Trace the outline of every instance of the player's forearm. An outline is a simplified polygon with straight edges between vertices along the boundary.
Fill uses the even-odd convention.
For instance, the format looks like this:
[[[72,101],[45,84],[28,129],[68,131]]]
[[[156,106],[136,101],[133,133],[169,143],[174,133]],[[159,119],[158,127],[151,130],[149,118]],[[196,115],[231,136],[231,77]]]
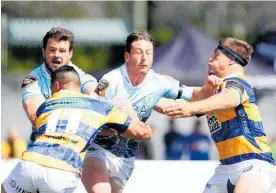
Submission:
[[[36,115],[36,112],[31,106],[24,103],[23,102],[23,106],[25,111],[28,118],[32,124],[33,125],[35,125],[36,117],[37,119]]]
[[[202,100],[207,98],[213,95],[214,95],[215,91],[213,91],[209,90],[204,87],[194,87],[193,92],[192,98],[191,98],[190,102]]]
[[[236,107],[238,104],[239,98],[237,97],[239,96],[232,92],[222,92],[224,93],[217,94],[210,97],[204,100],[191,103],[193,111],[193,114],[203,114],[214,113],[227,110]]]
[[[133,120],[130,125],[128,129],[121,135],[124,137],[137,139],[135,140],[150,140],[152,136],[152,130],[149,126],[142,122],[138,120]]]
[[[158,102],[154,107],[154,110],[158,112],[163,114],[163,109],[167,107],[168,106],[170,106],[170,104],[174,104],[175,102],[173,99],[161,98]]]
[[[36,112],[39,107],[44,101],[40,97],[36,96],[31,96],[33,97],[30,97],[26,99],[22,102],[24,110],[25,110],[27,116],[32,124],[35,125],[36,117],[37,119],[36,114]]]

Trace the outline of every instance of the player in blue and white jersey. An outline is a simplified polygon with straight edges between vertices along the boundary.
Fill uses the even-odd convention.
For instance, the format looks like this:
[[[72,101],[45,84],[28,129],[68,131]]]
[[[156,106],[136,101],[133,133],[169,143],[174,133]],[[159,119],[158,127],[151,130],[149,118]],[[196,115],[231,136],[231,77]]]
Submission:
[[[30,121],[34,125],[36,117],[36,111],[39,106],[47,99],[51,96],[50,82],[51,80],[51,73],[56,69],[64,65],[68,65],[73,66],[78,73],[80,77],[81,83],[81,91],[88,94],[94,91],[97,84],[97,80],[93,76],[86,74],[80,69],[70,62],[73,52],[74,37],[71,32],[63,28],[55,27],[48,31],[45,35],[43,39],[43,46],[42,50],[44,61],[45,62],[35,69],[23,80],[22,85],[22,101],[24,109]]]
[[[51,90],[53,95],[42,104],[37,110],[36,129],[38,134],[35,140],[31,141],[23,154],[21,159],[7,178],[2,185],[2,193],[6,192],[10,193],[17,192],[34,193],[38,192],[43,193],[58,193],[62,192],[67,193],[74,192],[79,182],[82,169],[82,164],[85,152],[99,131],[107,129],[111,129],[124,136],[141,140],[146,140],[151,138],[152,133],[151,128],[144,123],[136,119],[133,119],[115,107],[110,103],[93,99],[91,96],[81,93],[80,79],[77,72],[70,66],[66,65],[59,68],[51,74]],[[111,189],[105,189],[104,193],[111,193]]]
[[[145,31],[138,31],[130,34],[126,39],[125,64],[103,76],[98,85],[96,90],[104,100],[116,102],[121,100],[125,105],[126,112],[133,108],[140,120],[144,122],[148,119],[153,109],[160,111],[168,103],[173,102],[173,99],[198,100],[205,97],[214,91],[216,79],[210,77],[204,87],[189,87],[182,85],[176,80],[168,76],[161,75],[155,72],[151,69],[153,61],[154,42],[150,34]],[[134,167],[134,159],[139,147],[139,142],[135,140],[123,137],[119,135],[113,136],[98,135],[87,154],[84,163],[83,182],[89,192],[97,193],[102,192],[100,188],[106,184],[106,186],[111,185],[113,193],[121,192],[130,176]],[[168,98],[167,100],[162,97]]]

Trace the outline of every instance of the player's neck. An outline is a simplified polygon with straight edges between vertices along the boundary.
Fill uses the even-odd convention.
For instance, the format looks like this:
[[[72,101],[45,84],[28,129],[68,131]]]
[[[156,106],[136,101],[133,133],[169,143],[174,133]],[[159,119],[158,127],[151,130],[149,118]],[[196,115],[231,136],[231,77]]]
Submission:
[[[131,82],[133,86],[136,86],[140,84],[145,80],[146,76],[146,74],[142,73],[132,73],[132,72],[128,70],[128,75]]]
[[[244,73],[244,69],[242,67],[238,66],[234,67],[231,69],[231,70],[224,74],[223,78],[229,77],[230,76],[234,74],[240,73]]]

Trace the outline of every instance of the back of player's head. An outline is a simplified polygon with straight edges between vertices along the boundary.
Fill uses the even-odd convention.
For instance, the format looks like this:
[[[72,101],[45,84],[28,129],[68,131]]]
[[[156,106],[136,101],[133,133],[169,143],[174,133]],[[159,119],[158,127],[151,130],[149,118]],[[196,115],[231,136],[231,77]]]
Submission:
[[[155,44],[154,39],[151,34],[150,34],[145,30],[136,30],[138,31],[134,31],[129,35],[128,35],[126,40],[125,49],[126,52],[130,52],[132,44],[134,41],[143,40],[151,42],[154,48]]]
[[[52,73],[51,74],[51,85],[52,85],[56,82],[58,82],[60,86],[64,87],[66,85],[73,85],[80,86],[80,80],[79,76],[77,72],[73,67],[68,65],[63,65],[65,66],[62,66],[57,69]]]
[[[74,41],[74,37],[73,33],[66,29],[59,27],[52,27],[51,30],[46,33],[43,39],[43,48],[46,49],[48,40],[51,38],[54,38],[60,41],[69,41],[69,50],[71,51],[73,48]]]
[[[225,46],[230,49],[230,53],[232,51],[238,55],[240,58],[241,56],[241,60],[245,60],[246,65],[250,60],[252,56],[253,51],[254,53],[253,47],[246,42],[242,40],[235,38],[231,37],[227,37],[220,40],[219,43]]]

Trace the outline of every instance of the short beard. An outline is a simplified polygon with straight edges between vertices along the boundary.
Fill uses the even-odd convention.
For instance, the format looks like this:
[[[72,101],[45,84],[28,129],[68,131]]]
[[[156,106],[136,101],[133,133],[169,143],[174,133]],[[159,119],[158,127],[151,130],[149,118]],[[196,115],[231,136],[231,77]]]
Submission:
[[[49,63],[46,62],[46,60],[44,60],[45,66],[49,73],[52,74],[53,72],[53,71],[50,67]]]

